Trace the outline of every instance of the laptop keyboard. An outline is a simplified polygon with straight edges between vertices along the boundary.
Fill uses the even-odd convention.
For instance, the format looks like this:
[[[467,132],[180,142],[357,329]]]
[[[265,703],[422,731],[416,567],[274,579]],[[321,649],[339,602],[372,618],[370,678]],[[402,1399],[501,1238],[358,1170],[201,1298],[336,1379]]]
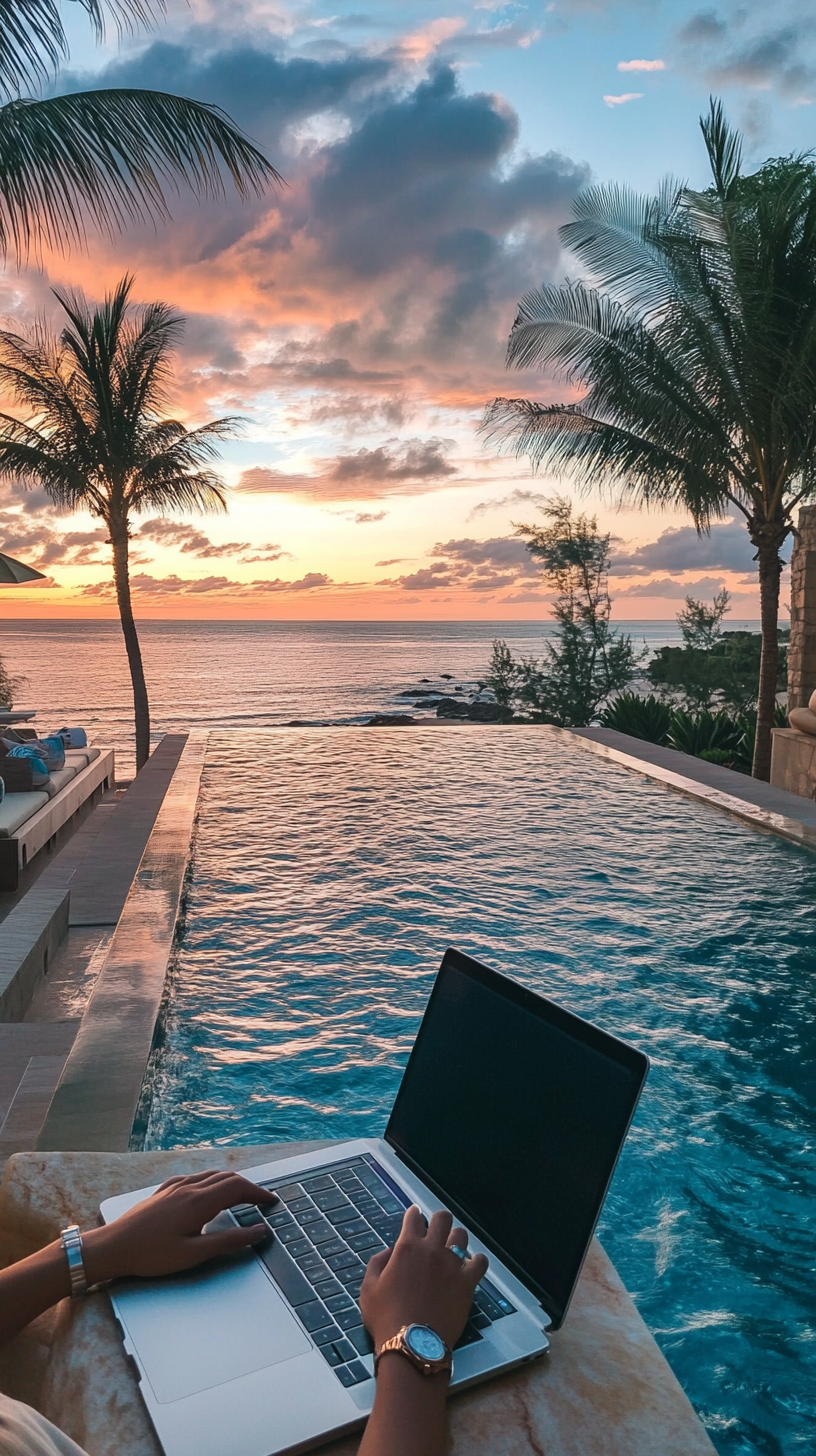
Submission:
[[[260,1183],[278,1196],[279,1203],[258,1205],[241,1204],[229,1210],[240,1225],[249,1226],[262,1219],[270,1226],[271,1238],[253,1248],[341,1383],[348,1388],[372,1377],[361,1357],[372,1354],[373,1344],[361,1321],[359,1294],[367,1262],[376,1253],[397,1240],[409,1201],[373,1159],[363,1158],[318,1169],[289,1184]],[[455,1349],[480,1341],[481,1331],[497,1320],[515,1312],[515,1307],[485,1278],[478,1287],[467,1325]]]

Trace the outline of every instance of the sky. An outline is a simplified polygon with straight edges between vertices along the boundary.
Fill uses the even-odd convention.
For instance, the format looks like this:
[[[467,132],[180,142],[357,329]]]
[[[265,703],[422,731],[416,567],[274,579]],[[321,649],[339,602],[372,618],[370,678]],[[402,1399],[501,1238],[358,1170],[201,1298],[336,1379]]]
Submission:
[[[539,519],[539,506],[555,494],[570,495],[613,536],[613,615],[622,620],[672,618],[688,594],[708,600],[724,585],[732,592],[732,620],[759,616],[754,562],[744,526],[729,518],[700,539],[683,513],[649,513],[576,491],[487,444],[477,431],[486,403],[504,393],[553,402],[566,397],[564,385],[534,372],[507,372],[504,353],[517,302],[529,288],[580,276],[557,236],[578,192],[590,182],[617,181],[651,192],[667,174],[704,186],[707,166],[697,121],[715,92],[744,133],[747,165],[813,146],[816,93],[816,12],[810,4],[675,0],[571,0],[524,4],[343,0],[170,0],[156,29],[94,44],[80,5],[64,5],[72,52],[52,90],[122,85],[170,90],[220,105],[266,153],[286,182],[259,201],[173,199],[171,223],[142,227],[21,271],[9,263],[0,275],[1,326],[25,330],[39,314],[58,322],[52,286],[80,286],[96,301],[127,271],[135,275],[134,298],[175,304],[187,321],[174,372],[173,415],[191,427],[226,414],[242,416],[242,434],[224,445],[219,470],[230,491],[227,516],[139,517],[131,544],[136,615],[157,618],[389,619],[542,619],[551,598],[514,526]],[[0,548],[46,572],[44,584],[3,591],[4,616],[115,616],[106,534],[89,515],[59,516],[42,494],[8,486],[0,496]]]

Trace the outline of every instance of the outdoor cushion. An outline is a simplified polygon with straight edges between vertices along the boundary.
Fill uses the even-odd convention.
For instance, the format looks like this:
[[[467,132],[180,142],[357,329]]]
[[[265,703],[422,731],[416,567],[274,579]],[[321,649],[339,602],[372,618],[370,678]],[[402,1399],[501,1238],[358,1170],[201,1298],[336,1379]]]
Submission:
[[[78,767],[66,764],[63,769],[52,771],[50,777],[49,782],[46,788],[49,798],[53,798],[76,776],[79,771]]]
[[[21,826],[48,802],[49,795],[43,790],[24,793],[15,793],[7,796],[0,805],[0,838],[11,838]]]
[[[66,766],[74,766],[78,771],[99,757],[101,750],[97,747],[88,746],[80,750],[66,749]]]

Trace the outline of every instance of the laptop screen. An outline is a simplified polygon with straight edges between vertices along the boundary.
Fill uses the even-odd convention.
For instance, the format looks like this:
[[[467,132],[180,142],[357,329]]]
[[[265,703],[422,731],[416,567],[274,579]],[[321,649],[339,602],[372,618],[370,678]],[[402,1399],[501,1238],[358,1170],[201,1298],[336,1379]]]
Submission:
[[[646,1056],[562,1008],[451,949],[444,957],[384,1135],[401,1157],[501,1260],[532,1289],[558,1328],[571,1296],[649,1066]]]

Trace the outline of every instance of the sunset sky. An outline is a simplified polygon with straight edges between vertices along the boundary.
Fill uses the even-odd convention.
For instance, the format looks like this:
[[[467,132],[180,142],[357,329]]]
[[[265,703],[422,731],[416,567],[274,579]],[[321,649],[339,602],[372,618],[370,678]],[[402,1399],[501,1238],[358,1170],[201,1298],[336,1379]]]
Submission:
[[[263,0],[168,0],[167,21],[155,31],[95,49],[79,6],[67,6],[73,52],[57,89],[123,84],[174,91],[221,105],[265,151],[287,180],[285,188],[259,202],[175,200],[172,223],[92,245],[87,255],[48,258],[43,272],[8,269],[0,278],[0,310],[6,326],[23,327],[41,310],[55,315],[52,284],[80,284],[92,299],[133,270],[138,298],[176,303],[187,319],[173,410],[190,425],[227,413],[245,417],[243,437],[223,447],[223,478],[232,488],[228,517],[143,519],[132,544],[137,613],[142,617],[472,619],[542,618],[548,597],[512,522],[534,520],[537,500],[565,487],[484,446],[476,432],[485,403],[502,392],[558,400],[564,387],[534,375],[506,374],[503,355],[517,300],[531,286],[576,275],[576,264],[559,250],[557,232],[577,191],[591,180],[617,180],[651,190],[667,172],[703,185],[706,165],[697,121],[713,89],[745,131],[749,162],[813,146],[816,92],[816,12],[806,3],[696,5],[685,0],[565,0],[559,3],[445,5],[409,0],[331,0],[289,4]],[[683,515],[643,514],[591,497],[587,506],[615,536],[614,614],[621,619],[670,618],[687,592],[707,598],[727,583],[740,619],[759,615],[751,552],[744,526],[727,520],[700,541]],[[4,616],[115,615],[105,535],[89,516],[58,517],[43,498],[7,489],[0,499],[0,548],[48,572],[46,585],[2,592]]]

